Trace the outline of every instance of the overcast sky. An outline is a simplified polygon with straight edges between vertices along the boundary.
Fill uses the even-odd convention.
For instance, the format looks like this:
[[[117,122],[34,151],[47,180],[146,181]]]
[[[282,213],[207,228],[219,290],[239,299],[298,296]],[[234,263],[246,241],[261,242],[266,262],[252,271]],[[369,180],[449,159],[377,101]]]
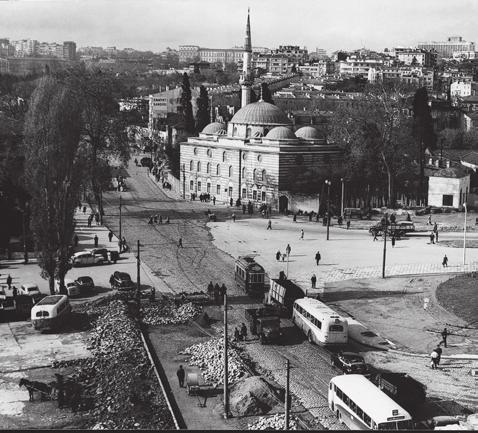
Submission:
[[[191,44],[213,48],[226,48],[243,45],[247,8],[251,7],[252,45],[274,48],[284,44],[305,46],[312,52],[316,47],[324,48],[329,52],[341,49],[352,49],[364,47],[381,50],[395,46],[412,46],[424,40],[444,40],[451,35],[461,35],[467,41],[478,42],[478,1],[474,0],[276,0],[29,0],[0,0],[0,36],[12,39],[23,39],[30,38],[49,42],[71,40],[76,41],[78,46],[115,46],[119,48],[129,47],[142,50],[162,51],[167,47],[176,48],[180,45]]]

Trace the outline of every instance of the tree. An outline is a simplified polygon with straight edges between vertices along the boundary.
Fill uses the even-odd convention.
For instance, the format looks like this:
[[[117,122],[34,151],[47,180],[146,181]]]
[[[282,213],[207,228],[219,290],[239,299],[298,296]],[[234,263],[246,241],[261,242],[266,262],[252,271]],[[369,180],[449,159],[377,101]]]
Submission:
[[[196,124],[196,131],[198,132],[202,131],[207,124],[209,124],[210,119],[209,110],[209,98],[208,93],[205,87],[202,84],[200,87],[200,92],[199,96],[196,101],[197,105]]]
[[[407,107],[406,94],[399,83],[392,83],[387,86],[383,84],[368,87],[362,100],[352,107],[342,106],[334,115],[331,126],[331,138],[345,150],[345,164],[344,171],[346,175],[346,179],[360,191],[369,190],[369,186],[375,187],[386,196],[386,201],[389,206],[394,206],[396,197],[396,183],[412,175],[411,170],[413,166],[414,149],[411,138],[411,122],[405,113]],[[385,175],[377,177],[377,173]]]
[[[261,83],[261,96],[263,101],[266,102],[273,104],[274,104],[274,102],[272,98],[272,94],[269,88],[267,83]]]
[[[74,92],[51,77],[44,77],[40,82],[31,99],[25,122],[24,144],[25,162],[25,182],[32,197],[31,210],[34,216],[31,222],[31,226],[35,242],[35,247],[39,254],[39,263],[42,269],[42,277],[49,279],[50,292],[54,294],[54,278],[58,276],[62,289],[64,285],[64,278],[69,268],[69,248],[74,232],[74,211],[77,206],[82,174],[82,167],[80,147],[81,121],[81,108]]]
[[[186,132],[190,133],[194,133],[194,120],[191,99],[192,98],[189,79],[188,74],[184,72],[183,76],[182,91],[180,102],[182,110],[182,114],[184,125]]]

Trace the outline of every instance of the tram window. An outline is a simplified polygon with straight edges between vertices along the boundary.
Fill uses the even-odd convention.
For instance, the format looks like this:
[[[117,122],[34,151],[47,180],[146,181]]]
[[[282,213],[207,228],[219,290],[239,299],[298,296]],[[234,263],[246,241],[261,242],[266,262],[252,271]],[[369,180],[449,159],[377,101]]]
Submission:
[[[343,332],[343,326],[339,325],[330,325],[329,327],[329,331],[336,332]]]
[[[370,426],[371,420],[371,419],[368,415],[364,413],[363,415],[363,419],[365,423],[369,426]]]
[[[356,412],[356,410],[357,408],[355,403],[351,400],[350,399],[349,405],[350,409],[354,412]]]
[[[357,407],[356,412],[359,417],[359,418],[363,419],[363,412],[361,408]]]
[[[344,393],[343,394],[343,399],[342,397],[343,402],[347,405],[349,405],[349,400],[348,396]]]
[[[343,397],[342,391],[338,388],[336,388],[336,393],[339,398],[342,399]]]

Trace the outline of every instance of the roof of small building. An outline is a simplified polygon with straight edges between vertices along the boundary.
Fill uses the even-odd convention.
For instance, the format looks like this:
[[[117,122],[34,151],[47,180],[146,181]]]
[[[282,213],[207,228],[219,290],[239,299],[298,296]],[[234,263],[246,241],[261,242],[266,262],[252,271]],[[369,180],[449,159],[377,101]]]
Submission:
[[[297,140],[297,138],[292,131],[292,130],[287,127],[283,126],[279,126],[271,129],[267,134],[265,138],[269,139],[282,140],[289,139]]]
[[[208,124],[202,131],[202,133],[209,134],[218,134],[226,130],[224,124],[219,122],[215,122]]]
[[[307,139],[305,140],[313,139],[315,139],[314,140],[323,138],[320,133],[317,129],[311,126],[304,126],[296,131],[295,136],[298,138]]]
[[[449,167],[447,168],[442,168],[432,173],[431,176],[435,177],[454,178],[462,178],[467,176],[468,174],[465,169],[457,167]]]
[[[236,124],[261,125],[290,125],[291,123],[287,116],[281,109],[274,105],[261,100],[260,101],[249,104],[239,110],[234,116],[231,121],[231,123]]]
[[[478,166],[478,152],[472,151],[462,156],[461,159],[463,162],[477,166]]]

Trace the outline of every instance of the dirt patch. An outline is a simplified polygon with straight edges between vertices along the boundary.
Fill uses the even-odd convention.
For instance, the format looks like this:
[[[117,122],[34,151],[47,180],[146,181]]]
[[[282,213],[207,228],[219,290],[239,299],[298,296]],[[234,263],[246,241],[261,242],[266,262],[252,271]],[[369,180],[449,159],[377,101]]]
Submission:
[[[450,279],[440,284],[437,289],[436,296],[439,303],[445,308],[451,311],[456,315],[470,324],[476,324],[478,321],[478,273],[472,273],[465,275],[460,275]],[[475,325],[472,327],[477,328],[478,326]]]

